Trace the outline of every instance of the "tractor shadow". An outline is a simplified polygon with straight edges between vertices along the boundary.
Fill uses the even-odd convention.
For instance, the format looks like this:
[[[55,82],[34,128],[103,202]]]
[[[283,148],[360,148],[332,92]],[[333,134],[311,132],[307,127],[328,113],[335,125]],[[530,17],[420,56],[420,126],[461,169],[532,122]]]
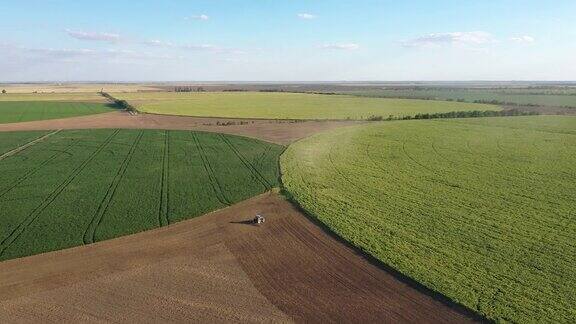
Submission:
[[[245,220],[243,221],[232,221],[228,223],[233,224],[240,224],[245,225],[256,226],[257,224],[252,220]]]

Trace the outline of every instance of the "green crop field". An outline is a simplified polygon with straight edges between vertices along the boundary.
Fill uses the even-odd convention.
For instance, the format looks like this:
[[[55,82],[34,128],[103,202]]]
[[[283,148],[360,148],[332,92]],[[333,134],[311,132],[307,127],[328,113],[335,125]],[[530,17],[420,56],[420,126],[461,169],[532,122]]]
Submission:
[[[63,118],[94,114],[114,111],[115,107],[111,104],[97,103],[69,102],[37,101],[28,101],[24,102],[16,101],[0,101],[0,123],[10,123],[40,120]]]
[[[0,102],[7,101],[50,101],[73,102],[106,102],[106,99],[101,95],[95,91],[94,92],[53,93],[14,93],[0,94]]]
[[[57,132],[15,154],[0,159],[0,261],[94,242],[158,227],[203,214],[248,198],[278,185],[278,156],[283,150],[282,146],[236,136],[185,131],[134,130],[80,130]],[[0,140],[0,156],[7,152],[49,133],[47,132],[2,133]]]
[[[251,118],[280,119],[366,119],[372,115],[387,117],[391,115],[396,116],[410,116],[420,113],[427,113],[475,110],[499,110],[498,106],[478,104],[438,101],[432,101],[397,99],[369,98],[341,95],[325,95],[294,93],[236,92],[177,93],[173,92],[149,92],[145,93],[116,93],[112,95],[118,98],[127,100],[141,111],[151,113],[208,117]]]
[[[290,146],[281,158],[283,183],[292,196],[311,214],[348,241],[408,276],[493,320],[522,323],[576,323],[576,170],[576,117],[532,116],[526,117],[459,119],[431,121],[398,121],[336,129],[304,139]]]
[[[352,91],[344,93],[366,97],[399,98],[430,99],[439,100],[462,100],[466,102],[482,101],[487,102],[495,100],[497,102],[521,105],[533,105],[557,107],[569,107],[576,108],[576,90],[570,90],[566,89],[558,90],[551,89],[547,90],[533,89],[511,89],[493,90],[471,89],[399,89]]]

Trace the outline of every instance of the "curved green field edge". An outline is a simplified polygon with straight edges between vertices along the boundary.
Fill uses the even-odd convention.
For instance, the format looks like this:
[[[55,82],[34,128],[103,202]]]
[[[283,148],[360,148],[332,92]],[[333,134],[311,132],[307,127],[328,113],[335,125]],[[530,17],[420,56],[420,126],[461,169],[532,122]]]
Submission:
[[[576,117],[538,116],[523,117],[461,119],[430,121],[400,121],[342,128],[315,135],[292,144],[281,157],[282,184],[304,209],[344,239],[404,274],[493,320],[504,322],[576,323]]]
[[[118,108],[111,104],[101,103],[73,102],[37,101],[0,101],[0,124],[5,123],[13,123],[40,120],[55,119],[81,116],[109,112],[113,111]]]
[[[199,117],[244,118],[271,119],[336,119],[340,120],[349,119],[366,119],[372,116],[393,117],[411,116],[421,113],[430,113],[481,110],[500,110],[498,106],[490,105],[441,101],[433,101],[401,99],[366,98],[356,96],[291,93],[239,92],[173,93],[166,93],[117,93],[113,95],[121,99],[126,100],[143,112],[161,114],[194,116]]]
[[[254,196],[279,185],[279,155],[284,150],[283,146],[238,136],[186,131],[142,130],[121,130],[105,129],[60,131],[52,136],[0,161],[0,260],[6,260],[100,241],[155,228],[208,213]],[[39,133],[8,133],[15,143],[27,138],[37,137]]]

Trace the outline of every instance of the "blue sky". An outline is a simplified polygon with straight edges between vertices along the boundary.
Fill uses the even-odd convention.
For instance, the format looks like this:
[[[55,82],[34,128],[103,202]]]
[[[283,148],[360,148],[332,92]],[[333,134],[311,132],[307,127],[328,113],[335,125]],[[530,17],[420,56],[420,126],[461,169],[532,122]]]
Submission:
[[[396,1],[247,0],[81,1],[44,0],[30,1],[2,0],[0,11],[0,81],[85,81],[98,80],[121,81],[237,80],[252,81],[394,80],[576,80],[576,1],[507,0],[433,1],[428,0]]]

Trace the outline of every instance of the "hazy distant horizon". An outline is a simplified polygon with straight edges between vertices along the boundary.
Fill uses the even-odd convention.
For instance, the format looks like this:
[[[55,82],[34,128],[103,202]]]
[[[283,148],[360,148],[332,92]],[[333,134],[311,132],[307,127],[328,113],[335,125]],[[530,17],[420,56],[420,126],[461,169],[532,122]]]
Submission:
[[[505,85],[516,84],[535,84],[558,85],[571,85],[576,86],[576,80],[554,80],[550,81],[544,80],[405,80],[320,80],[304,81],[260,80],[253,81],[247,80],[216,80],[212,81],[208,80],[145,80],[125,81],[103,80],[89,80],[67,81],[57,80],[41,81],[33,80],[31,81],[23,81],[19,82],[11,81],[0,81],[1,85],[36,84],[356,84],[369,84],[373,85],[388,84],[452,84],[501,84]]]

